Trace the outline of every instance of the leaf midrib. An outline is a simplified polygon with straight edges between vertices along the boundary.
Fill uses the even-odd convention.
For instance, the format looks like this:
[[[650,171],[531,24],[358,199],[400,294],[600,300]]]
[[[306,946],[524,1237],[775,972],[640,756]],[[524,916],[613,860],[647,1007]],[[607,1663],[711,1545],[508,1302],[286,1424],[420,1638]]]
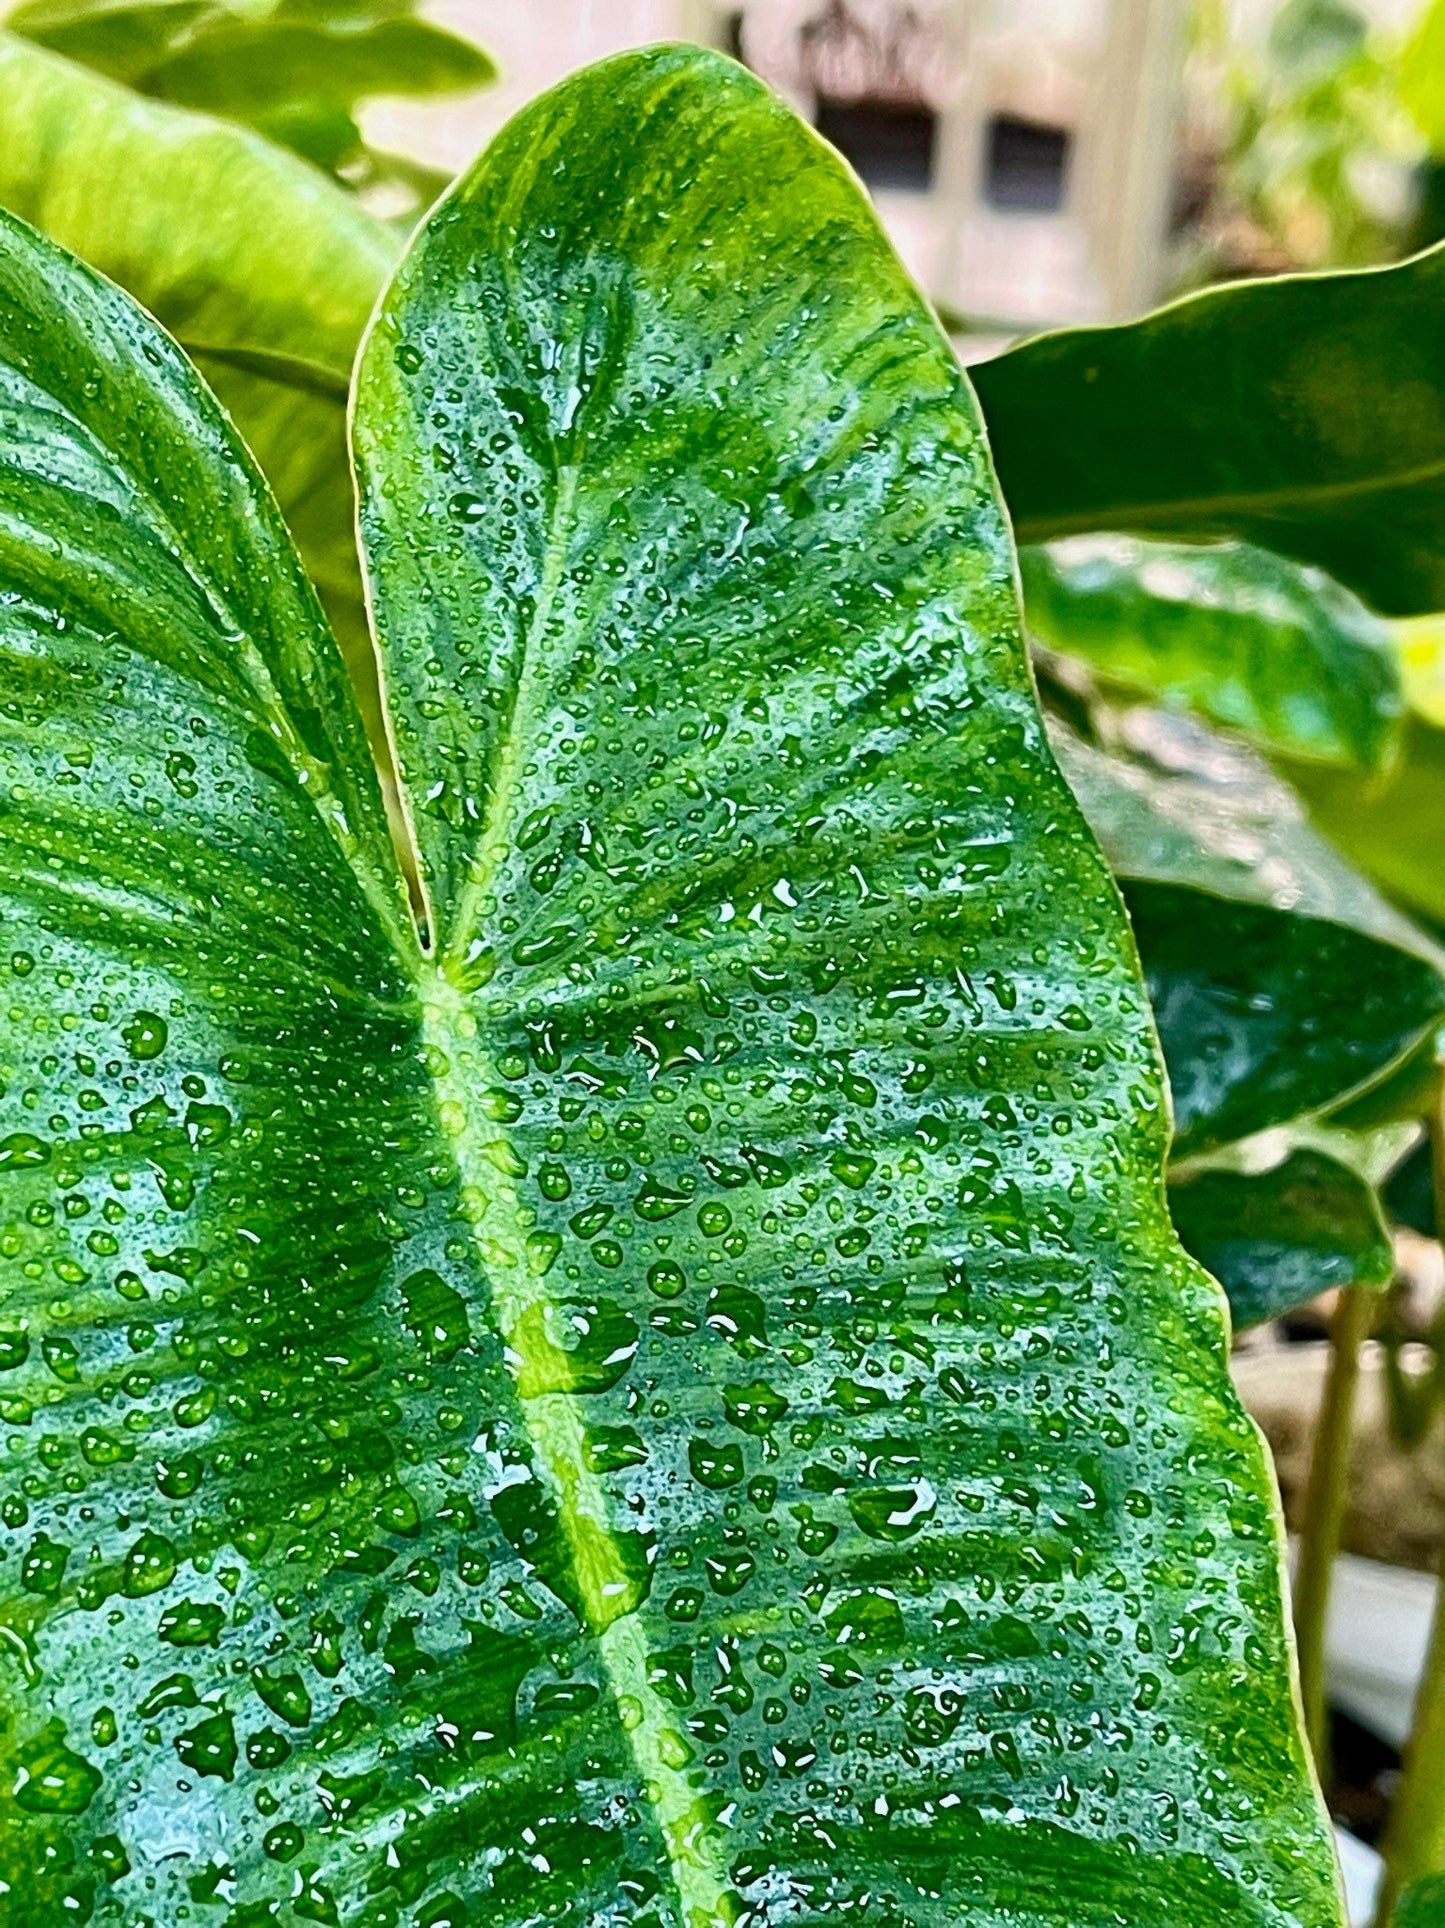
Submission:
[[[1302,507],[1361,499],[1445,478],[1445,458],[1407,468],[1342,481],[1192,498],[1169,497],[1161,502],[1128,504],[1106,503],[1068,515],[1046,514],[1019,517],[1015,523],[1016,540],[1026,543],[1117,526],[1171,527],[1178,519],[1263,512],[1277,506]]]
[[[597,1585],[598,1560],[611,1558],[613,1580],[626,1584],[626,1566],[611,1530],[606,1490],[586,1463],[584,1426],[573,1394],[560,1392],[519,1400],[529,1436],[558,1511],[585,1610],[609,1683],[613,1708],[637,1710],[622,1721],[641,1783],[662,1837],[682,1921],[692,1928],[711,1928],[732,1918],[731,1894],[717,1830],[680,1764],[692,1754],[668,1707],[649,1683],[645,1634],[635,1610],[607,1622],[605,1589]],[[475,1095],[496,1079],[467,998],[438,967],[420,979],[422,1024],[440,1128],[457,1163],[461,1199],[490,1297],[483,1311],[503,1341],[514,1380],[543,1361],[530,1356],[524,1321],[528,1312],[553,1303],[542,1279],[529,1276],[520,1204],[514,1183],[488,1154],[491,1132],[476,1108]]]
[[[560,470],[533,613],[519,646],[517,674],[511,703],[492,755],[493,774],[483,822],[455,908],[448,937],[437,945],[444,967],[460,968],[479,921],[481,909],[491,891],[508,848],[508,839],[536,692],[543,681],[539,669],[540,643],[553,611],[563,574],[572,531],[572,512],[579,476],[577,465]],[[437,929],[430,905],[427,918],[433,931]]]

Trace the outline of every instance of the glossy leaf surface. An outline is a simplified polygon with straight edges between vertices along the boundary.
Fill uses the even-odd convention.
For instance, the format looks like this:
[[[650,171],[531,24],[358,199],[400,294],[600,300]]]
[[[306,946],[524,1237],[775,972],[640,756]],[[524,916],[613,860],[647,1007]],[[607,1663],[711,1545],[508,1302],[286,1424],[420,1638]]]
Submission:
[[[1374,1193],[1366,1181],[1349,1167],[1313,1149],[1303,1147],[1266,1172],[1206,1171],[1170,1187],[1170,1211],[1183,1245],[1226,1287],[1236,1330],[1267,1321],[1329,1289],[1347,1285],[1385,1286],[1393,1274],[1393,1253]]]
[[[1319,566],[1387,615],[1445,609],[1445,247],[1399,265],[1383,269],[1235,284],[1203,292],[1130,324],[1043,335],[971,370],[1016,534],[1025,544],[1096,530],[1199,541],[1232,536]]]
[[[1028,629],[1049,647],[1081,657],[1105,681],[1164,700],[1241,734],[1261,748],[1331,765],[1372,768],[1387,760],[1396,742],[1403,701],[1390,627],[1322,573],[1241,543],[1198,548],[1103,535],[1022,549],[1020,557]]]
[[[266,0],[260,5],[230,5],[214,0],[27,0],[7,17],[9,29],[147,95],[249,125],[330,171],[361,166],[366,178],[376,178],[378,160],[368,159],[356,117],[359,102],[376,95],[424,96],[481,87],[496,73],[484,52],[436,24],[417,18],[414,0]]]
[[[0,202],[127,288],[181,342],[207,375],[267,473],[375,716],[374,680],[356,557],[353,496],[347,466],[345,414],[350,371],[362,329],[397,253],[397,242],[353,198],[300,161],[240,128],[143,99],[16,37],[0,33]]]
[[[355,419],[376,607],[431,891],[435,953],[410,940],[338,669],[253,478],[184,368],[118,295],[8,229],[0,362],[26,430],[8,446],[7,649],[27,709],[5,734],[7,992],[2,1081],[9,1398],[34,1408],[7,1463],[4,1876],[46,1928],[60,1912],[259,1922],[710,1923],[777,1920],[1092,1928],[1128,1919],[1334,1928],[1331,1858],[1287,1693],[1275,1521],[1257,1439],[1228,1388],[1217,1292],[1175,1244],[1162,1204],[1163,1092],[1127,931],[1101,860],[1049,758],[1020,646],[1007,535],[966,384],[844,168],[752,79],[719,58],[673,49],[605,64],[528,109],[438,212],[408,260],[366,350]]]
[[[1118,718],[1113,748],[1083,741],[1059,721],[1053,736],[1062,767],[1121,885],[1130,913],[1170,1076],[1178,1156],[1188,1156],[1324,1107],[1384,1073],[1417,1043],[1445,1009],[1441,954],[1429,938],[1396,911],[1308,825],[1301,802],[1248,749],[1213,735],[1187,718],[1136,708]]]

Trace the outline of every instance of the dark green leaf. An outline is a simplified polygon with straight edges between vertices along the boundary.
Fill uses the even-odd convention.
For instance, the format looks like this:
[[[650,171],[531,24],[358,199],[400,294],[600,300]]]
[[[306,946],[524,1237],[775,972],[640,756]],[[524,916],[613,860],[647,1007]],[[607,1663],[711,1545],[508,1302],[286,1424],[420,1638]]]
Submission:
[[[1353,1133],[1370,1132],[1402,1121],[1419,1120],[1432,1116],[1439,1102],[1441,1086],[1438,1033],[1428,1032],[1413,1050],[1385,1075],[1329,1113],[1327,1124]]]
[[[1105,681],[1193,710],[1215,724],[1235,730],[1264,749],[1327,764],[1373,768],[1387,760],[1395,745],[1404,700],[1389,627],[1322,573],[1241,543],[1200,548],[1099,535],[1021,550],[1020,562],[1029,630],[1053,649],[1081,656]]]
[[[28,1789],[41,1753],[58,1790],[46,1808],[0,1803],[0,1871],[40,1925],[77,1916],[123,1859],[159,1928],[224,1903],[228,1919],[706,1927],[767,1916],[1060,1928],[1173,1918],[1201,1927],[1336,1928],[1329,1846],[1289,1699],[1272,1502],[1257,1439],[1228,1388],[1216,1293],[1175,1243],[1163,1207],[1164,1100],[1141,988],[1107,873],[1048,756],[1019,642],[1008,540],[967,386],[844,168],[740,68],[675,48],[593,69],[519,118],[425,231],[370,338],[356,410],[368,543],[437,932],[430,956],[409,936],[339,671],[248,468],[178,359],[117,294],[15,228],[4,230],[0,362],[23,432],[5,441],[4,646],[23,714],[1,736],[7,950],[0,1138],[33,1137],[3,1174],[6,1315],[26,1338],[72,1341],[75,1379],[54,1376],[37,1344],[4,1382],[38,1414],[6,1461],[15,1555],[43,1535],[71,1552],[53,1595],[5,1585],[4,1743]],[[225,1609],[220,1644],[179,1651],[155,1629],[181,1601]],[[175,1579],[139,1598],[120,1584],[143,1533],[174,1548]],[[304,1683],[310,1724],[278,1718],[254,1681]],[[182,1660],[198,1705],[138,1711]],[[135,1448],[98,1466],[73,1449],[92,1422]]]
[[[1382,1189],[1382,1199],[1393,1221],[1428,1237],[1439,1237],[1434,1178],[1434,1150],[1426,1137],[1399,1166]]]
[[[1365,1180],[1347,1166],[1315,1150],[1296,1149],[1271,1170],[1258,1173],[1207,1170],[1170,1186],[1170,1211],[1183,1245],[1222,1283],[1229,1298],[1236,1330],[1262,1323],[1331,1288],[1350,1284],[1384,1286],[1392,1276],[1393,1254],[1374,1192]]]
[[[970,371],[984,410],[998,473],[1020,542],[1032,543],[1080,532],[1111,531],[1195,540],[1233,536],[1322,567],[1386,614],[1411,614],[1445,606],[1445,250],[1437,249],[1388,269],[1250,282],[1212,289],[1124,326],[1067,331],[1036,338]]]
[[[1316,1110],[1377,1078],[1414,1046],[1445,1009],[1442,957],[1432,941],[1394,910],[1307,824],[1299,800],[1250,752],[1177,715],[1140,709],[1124,713],[1111,751],[1081,740],[1059,722],[1053,738],[1064,772],[1119,879],[1129,908],[1170,1075],[1178,1156],[1187,1156]]]
[[[1445,1928],[1445,1873],[1425,1877],[1410,1884],[1400,1896],[1393,1919],[1395,1928]]]

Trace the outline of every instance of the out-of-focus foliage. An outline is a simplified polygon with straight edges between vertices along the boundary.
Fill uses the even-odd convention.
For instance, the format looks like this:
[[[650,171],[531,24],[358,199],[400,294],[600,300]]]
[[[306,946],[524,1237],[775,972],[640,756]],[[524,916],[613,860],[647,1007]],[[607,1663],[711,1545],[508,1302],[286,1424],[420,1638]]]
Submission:
[[[214,114],[256,129],[359,189],[387,188],[393,209],[413,216],[435,198],[447,178],[403,157],[380,153],[366,145],[356,118],[360,101],[376,95],[427,96],[481,87],[494,78],[494,65],[478,47],[416,16],[414,0],[208,0],[27,0],[6,21],[12,31],[155,98]]]
[[[1433,0],[1425,8],[1401,57],[1399,82],[1402,99],[1434,153],[1445,153],[1445,0]]]
[[[1050,647],[1079,655],[1105,681],[1196,712],[1263,748],[1329,764],[1374,768],[1390,760],[1403,703],[1390,626],[1322,573],[1241,543],[1212,546],[1154,543],[1120,536],[1085,536],[1019,552],[1029,630]]]
[[[1262,45],[1252,49],[1229,41],[1222,4],[1200,8],[1200,56],[1212,70],[1222,103],[1219,152],[1191,280],[1304,267],[1366,265],[1397,257],[1410,243],[1414,204],[1411,175],[1425,145],[1402,94],[1400,46],[1348,0],[1287,0],[1275,15]]]
[[[1277,1166],[1259,1173],[1210,1170],[1170,1187],[1170,1211],[1184,1246],[1227,1288],[1236,1329],[1260,1323],[1332,1287],[1350,1285],[1384,1286],[1393,1274],[1393,1256],[1378,1201],[1367,1181],[1340,1161],[1307,1146],[1290,1152]]]
[[[346,456],[345,415],[350,369],[362,328],[398,252],[397,236],[337,183],[251,130],[149,99],[13,35],[0,33],[0,206],[10,209],[75,252],[139,299],[196,359],[265,470],[348,657],[373,734],[380,742],[380,715],[354,539],[354,503]]]
[[[984,408],[1000,480],[1021,542],[1104,530],[1180,540],[1241,539],[1320,567],[1386,615],[1419,615],[1445,607],[1445,246],[1388,269],[1246,282],[1210,289],[1124,325],[1067,330],[1035,337],[969,370]]]

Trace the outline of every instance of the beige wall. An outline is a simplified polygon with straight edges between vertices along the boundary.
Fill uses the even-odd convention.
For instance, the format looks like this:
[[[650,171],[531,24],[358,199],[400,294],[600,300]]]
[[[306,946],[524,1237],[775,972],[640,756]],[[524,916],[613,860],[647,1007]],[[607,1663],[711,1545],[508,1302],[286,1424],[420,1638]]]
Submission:
[[[501,71],[500,84],[468,100],[415,107],[386,101],[371,106],[363,117],[367,138],[377,145],[402,150],[454,171],[462,169],[523,103],[576,67],[625,49],[657,41],[706,35],[711,12],[696,0],[432,0],[424,9],[428,16],[486,47]]]

